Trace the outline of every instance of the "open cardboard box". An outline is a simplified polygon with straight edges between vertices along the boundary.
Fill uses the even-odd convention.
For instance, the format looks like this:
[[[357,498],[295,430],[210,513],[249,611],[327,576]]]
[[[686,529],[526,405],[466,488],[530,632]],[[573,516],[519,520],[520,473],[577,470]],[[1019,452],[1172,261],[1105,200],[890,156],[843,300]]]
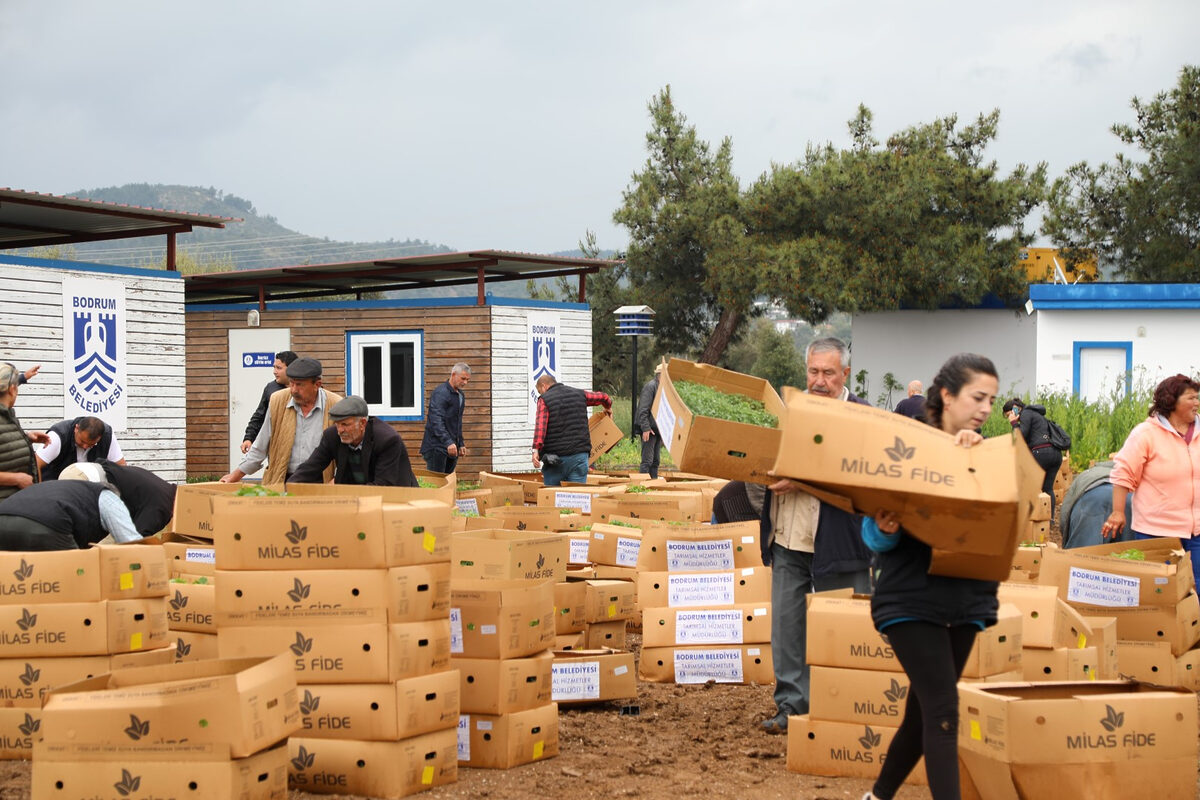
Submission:
[[[147,544],[103,545],[85,549],[25,552],[0,552],[0,605],[91,602],[106,599],[130,599],[163,596],[167,594],[168,570],[163,547],[154,540]]]
[[[1145,540],[1120,542],[1080,548],[1047,550],[1043,557],[1038,579],[1040,584],[1057,586],[1061,598],[1069,602],[1097,606],[1130,607],[1141,605],[1172,606],[1183,600],[1194,589],[1194,579],[1189,558],[1180,541],[1174,538],[1157,538]],[[1145,555],[1145,561],[1113,557],[1128,550],[1141,550]]]
[[[449,670],[386,683],[334,684],[306,685],[300,689],[301,735],[306,737],[348,739],[364,741],[393,741],[437,730],[456,728],[459,714],[460,679],[457,671]]]
[[[601,409],[596,409],[589,418],[589,430],[591,445],[588,462],[590,464],[594,463],[599,457],[613,448],[624,438],[624,434],[613,420],[610,414],[606,413]]]
[[[487,579],[540,581],[544,580],[559,581],[564,580],[569,558],[569,540],[557,532],[540,532],[494,529],[458,532],[451,539],[451,580],[468,579]]]
[[[645,526],[642,531],[642,546],[639,551],[637,567],[645,571],[702,571],[754,567],[763,564],[759,543],[759,521],[750,521],[711,525],[665,526]]]

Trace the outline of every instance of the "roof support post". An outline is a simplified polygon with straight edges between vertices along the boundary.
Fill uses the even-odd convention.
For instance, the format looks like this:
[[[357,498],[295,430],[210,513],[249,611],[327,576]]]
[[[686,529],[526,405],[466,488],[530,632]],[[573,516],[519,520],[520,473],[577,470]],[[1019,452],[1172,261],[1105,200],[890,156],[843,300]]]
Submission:
[[[265,312],[265,286],[261,283],[258,288],[258,292],[259,296],[258,301],[258,309],[260,313]]]
[[[477,305],[482,306],[486,305],[485,286],[485,274],[484,269],[482,266],[477,269]]]
[[[176,232],[171,232],[167,234],[166,259],[166,268],[171,271],[177,271],[176,260]]]
[[[579,275],[578,298],[578,302],[582,304],[586,302],[586,295],[587,273],[581,271]]]

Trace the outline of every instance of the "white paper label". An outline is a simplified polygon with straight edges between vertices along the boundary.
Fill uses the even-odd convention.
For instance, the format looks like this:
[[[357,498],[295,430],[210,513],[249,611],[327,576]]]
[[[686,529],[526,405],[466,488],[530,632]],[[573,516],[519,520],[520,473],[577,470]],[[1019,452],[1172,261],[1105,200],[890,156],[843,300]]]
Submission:
[[[742,544],[753,544],[755,540],[755,536],[743,536],[741,540]]]
[[[730,572],[710,574],[669,574],[668,579],[668,606],[673,607],[707,607],[734,604],[734,574]]]
[[[682,611],[676,612],[676,644],[684,645],[707,644],[743,644],[742,612],[736,609],[720,610]]]
[[[555,506],[558,508],[564,508],[579,509],[582,513],[591,514],[591,506],[592,494],[584,492],[570,492],[560,491],[555,493]]]
[[[490,731],[493,727],[493,723],[488,720],[479,720],[476,724],[476,729],[479,730]]]
[[[588,553],[589,543],[588,539],[576,538],[571,538],[569,546],[569,562],[573,564],[584,564],[589,563]]]
[[[694,571],[729,570],[734,568],[733,540],[729,539],[712,541],[667,540],[667,553],[668,571]]]
[[[449,616],[451,628],[451,640],[450,647],[451,653],[463,653],[463,638],[461,614],[461,609],[453,607],[449,611]]]
[[[478,515],[480,513],[477,498],[468,498],[466,499],[455,499],[457,510],[465,514],[474,514]]]
[[[754,616],[766,616],[768,609],[765,607],[761,607],[759,608],[755,608],[753,612]]]
[[[668,401],[665,392],[660,395],[660,401],[658,410],[655,415],[655,420],[661,437],[661,441],[669,447],[673,441],[676,418],[675,414]]]
[[[552,701],[575,700],[591,700],[600,698],[600,663],[596,661],[573,661],[552,662]]]
[[[616,667],[613,671],[614,676],[618,676],[626,674],[628,672],[628,668],[624,665]]]
[[[497,632],[497,625],[480,625],[480,631],[481,635],[495,635]]]
[[[740,648],[726,649],[681,649],[675,649],[675,683],[680,684],[696,684],[714,680],[719,683],[743,683],[743,676],[741,652]]]
[[[185,561],[194,563],[215,564],[215,548],[187,548],[185,552]]]
[[[618,566],[629,567],[636,567],[639,555],[641,540],[632,538],[619,536],[617,540],[617,549],[616,558]]]
[[[1109,573],[1072,567],[1069,574],[1068,591],[1068,601],[1091,605],[1113,607],[1133,607],[1138,605],[1140,581],[1136,578]]]
[[[460,761],[470,761],[470,715],[461,715],[457,727],[457,759]]]

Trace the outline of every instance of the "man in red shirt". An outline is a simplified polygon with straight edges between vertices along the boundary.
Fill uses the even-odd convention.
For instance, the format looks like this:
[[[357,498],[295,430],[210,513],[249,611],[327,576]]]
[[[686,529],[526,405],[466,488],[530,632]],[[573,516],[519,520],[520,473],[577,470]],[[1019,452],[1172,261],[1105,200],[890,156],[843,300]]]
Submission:
[[[585,483],[587,478],[588,462],[591,446],[587,407],[601,404],[611,416],[611,398],[605,393],[582,390],[559,383],[549,374],[540,377],[534,385],[539,395],[536,412],[532,462],[535,467],[542,468],[545,486],[557,486],[564,482]]]

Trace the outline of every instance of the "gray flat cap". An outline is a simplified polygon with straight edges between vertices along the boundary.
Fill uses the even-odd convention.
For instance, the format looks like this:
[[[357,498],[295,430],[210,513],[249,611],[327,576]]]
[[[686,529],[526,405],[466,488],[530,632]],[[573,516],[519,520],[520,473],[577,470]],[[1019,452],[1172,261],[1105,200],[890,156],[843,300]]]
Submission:
[[[318,360],[308,357],[301,357],[296,359],[287,367],[286,372],[287,377],[293,379],[303,379],[312,380],[322,377],[322,365]]]
[[[367,417],[369,413],[367,403],[362,397],[351,395],[340,400],[332,406],[329,413],[332,420],[339,421],[350,418]]]

